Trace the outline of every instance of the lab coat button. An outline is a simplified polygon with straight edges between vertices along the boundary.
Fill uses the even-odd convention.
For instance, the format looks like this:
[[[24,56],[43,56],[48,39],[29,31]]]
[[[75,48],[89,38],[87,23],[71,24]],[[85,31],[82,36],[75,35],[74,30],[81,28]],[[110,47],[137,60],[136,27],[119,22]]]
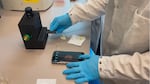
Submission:
[[[116,8],[119,8],[119,5],[116,5]]]
[[[98,63],[101,64],[101,62]]]

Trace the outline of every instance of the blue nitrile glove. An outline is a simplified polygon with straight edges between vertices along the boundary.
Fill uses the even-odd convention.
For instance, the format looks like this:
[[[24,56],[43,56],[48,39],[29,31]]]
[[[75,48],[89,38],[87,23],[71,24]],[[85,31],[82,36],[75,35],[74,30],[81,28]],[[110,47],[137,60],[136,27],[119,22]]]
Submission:
[[[54,19],[50,25],[50,31],[56,31],[56,33],[62,33],[64,30],[72,25],[72,22],[69,15],[68,14],[67,12],[66,14],[65,14],[61,16],[59,16],[55,18]]]
[[[68,80],[76,80],[74,81],[78,84],[81,83],[79,84],[86,82],[100,78],[98,70],[98,63],[99,57],[96,55],[91,56],[91,57],[88,55],[83,55],[79,57],[86,60],[78,62],[71,62],[66,65],[68,68],[69,69],[62,71],[64,72],[62,73],[67,75],[66,78]]]

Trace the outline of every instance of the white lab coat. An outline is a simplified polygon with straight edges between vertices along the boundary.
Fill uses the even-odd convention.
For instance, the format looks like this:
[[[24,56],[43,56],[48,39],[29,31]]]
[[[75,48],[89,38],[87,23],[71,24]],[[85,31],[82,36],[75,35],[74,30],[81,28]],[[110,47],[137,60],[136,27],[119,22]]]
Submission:
[[[149,43],[150,23],[150,0],[99,0],[88,0],[88,2],[82,5],[80,4],[76,4],[69,12],[69,14],[73,23],[74,24],[80,21],[91,21],[97,18],[102,15],[106,14],[105,23],[104,29],[102,29],[102,43],[101,48],[103,52],[101,52],[103,56],[100,58],[99,63],[99,72],[100,76],[104,82],[104,84],[149,84],[150,78],[150,65],[149,67],[150,61]]]

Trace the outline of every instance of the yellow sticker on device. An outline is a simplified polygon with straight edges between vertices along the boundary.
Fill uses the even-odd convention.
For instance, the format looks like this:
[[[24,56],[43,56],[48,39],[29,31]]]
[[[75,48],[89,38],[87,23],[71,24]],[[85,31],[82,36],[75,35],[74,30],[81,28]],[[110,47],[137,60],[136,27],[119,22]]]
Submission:
[[[24,0],[24,3],[38,3],[40,1],[38,0]]]

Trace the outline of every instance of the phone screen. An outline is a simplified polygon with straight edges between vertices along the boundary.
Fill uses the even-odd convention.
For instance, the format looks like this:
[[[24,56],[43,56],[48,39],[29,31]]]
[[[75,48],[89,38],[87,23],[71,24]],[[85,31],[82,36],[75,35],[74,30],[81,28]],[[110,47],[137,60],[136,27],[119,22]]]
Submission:
[[[62,64],[60,63],[65,64],[69,62],[73,62],[82,61],[81,59],[79,60],[78,58],[79,56],[85,54],[83,52],[79,52],[65,51],[56,51],[53,53],[52,62],[54,64],[58,64],[56,63],[60,64],[58,63]]]

